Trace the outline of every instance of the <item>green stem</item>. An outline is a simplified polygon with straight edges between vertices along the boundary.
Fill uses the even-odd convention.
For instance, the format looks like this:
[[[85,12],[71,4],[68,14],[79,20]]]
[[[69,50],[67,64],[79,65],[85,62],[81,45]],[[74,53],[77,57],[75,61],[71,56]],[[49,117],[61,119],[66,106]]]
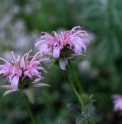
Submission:
[[[83,108],[85,113],[87,113],[87,111],[85,107],[81,98],[77,92],[72,82],[71,78],[69,74],[68,69],[66,71],[68,79],[72,88],[80,102]]]
[[[67,76],[71,86],[74,92],[81,104],[84,111],[88,118],[89,114],[88,116],[88,112],[86,108],[87,107],[85,107],[81,97],[79,95],[75,88],[70,76],[69,71],[68,73],[68,69],[66,69]],[[88,119],[88,124],[90,124],[90,121]]]
[[[83,90],[77,77],[73,67],[69,59],[69,64],[73,75],[76,81],[76,83],[79,89],[80,93],[83,93]]]
[[[36,122],[32,114],[29,104],[27,96],[24,94],[26,102],[26,107],[27,105],[28,112],[31,118],[33,124],[36,124]]]

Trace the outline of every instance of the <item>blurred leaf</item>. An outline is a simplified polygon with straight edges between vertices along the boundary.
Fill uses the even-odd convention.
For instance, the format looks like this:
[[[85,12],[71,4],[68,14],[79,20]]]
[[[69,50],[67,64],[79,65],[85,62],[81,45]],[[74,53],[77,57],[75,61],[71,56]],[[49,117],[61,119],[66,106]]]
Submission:
[[[89,114],[89,116],[91,116],[92,117],[95,113],[95,108],[92,102],[90,102],[90,103],[86,105],[87,110]]]
[[[78,116],[76,119],[76,124],[88,124],[88,122],[86,118],[82,116]]]

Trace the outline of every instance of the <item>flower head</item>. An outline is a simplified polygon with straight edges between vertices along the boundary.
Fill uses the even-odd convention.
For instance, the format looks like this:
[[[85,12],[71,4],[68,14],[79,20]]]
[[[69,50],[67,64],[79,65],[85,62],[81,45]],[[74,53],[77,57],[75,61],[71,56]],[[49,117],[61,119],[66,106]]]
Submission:
[[[13,58],[12,63],[10,63],[4,59],[2,58],[0,58],[0,60],[2,60],[6,63],[1,65],[0,66],[0,70],[1,68],[0,73],[1,74],[3,74],[3,77],[6,77],[6,80],[11,83],[11,86],[14,92],[15,91],[18,89],[18,85],[19,79],[22,74],[22,70],[20,68],[18,63],[19,59],[19,56],[18,59],[15,58],[13,52],[12,53]]]
[[[5,63],[6,64],[1,64],[0,67],[0,74],[2,74],[6,79],[10,84],[11,85],[5,85],[0,87],[8,89],[10,90],[4,93],[6,94],[3,95],[9,94],[7,93],[15,91],[19,90],[23,90],[31,87],[37,87],[46,86],[48,85],[43,83],[37,84],[37,82],[43,78],[41,74],[40,70],[44,70],[42,71],[46,72],[44,68],[40,66],[40,62],[41,62],[48,59],[44,58],[38,59],[38,58],[40,54],[41,53],[37,53],[33,56],[30,56],[30,54],[32,51],[31,49],[30,51],[22,56],[20,60],[20,57],[16,58],[15,57],[12,51],[12,54],[13,58],[12,63],[10,63],[4,59],[2,58],[0,58],[0,60],[4,61]],[[36,79],[35,81],[35,78],[38,78],[38,80]]]
[[[117,111],[122,111],[122,95],[114,95],[112,96],[113,100],[114,106],[113,110],[116,112]]]
[[[83,29],[82,31],[80,26],[77,26],[72,29],[68,31],[60,32],[62,33],[58,34],[55,32],[52,33],[55,35],[51,35],[45,32],[43,34],[36,44],[35,45],[39,50],[41,55],[45,55],[47,54],[53,56],[53,58],[61,60],[61,61],[64,60],[64,62],[59,62],[59,63],[63,64],[59,66],[62,66],[65,70],[65,67],[68,61],[67,59],[72,58],[74,54],[75,56],[78,55],[79,55],[85,52],[88,44],[89,42],[89,41],[86,36],[87,36],[86,30],[85,32]]]

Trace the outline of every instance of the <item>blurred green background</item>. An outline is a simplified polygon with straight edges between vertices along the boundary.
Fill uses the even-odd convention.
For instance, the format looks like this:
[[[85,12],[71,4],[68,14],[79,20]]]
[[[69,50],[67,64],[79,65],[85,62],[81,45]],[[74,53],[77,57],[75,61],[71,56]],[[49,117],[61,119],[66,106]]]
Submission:
[[[11,55],[10,51],[14,51],[16,55],[22,55],[29,50],[35,46],[33,45],[40,36],[41,31],[44,31],[50,33],[53,31],[59,32],[63,30],[69,30],[75,26],[79,25],[88,32],[89,38],[91,42],[86,53],[90,59],[84,59],[80,57],[72,62],[73,65],[84,90],[87,95],[94,94],[94,99],[96,99],[95,105],[96,109],[96,116],[95,114],[96,123],[103,124],[109,124],[113,117],[113,106],[112,102],[111,95],[116,94],[122,94],[122,78],[121,74],[122,70],[122,15],[122,0],[3,0],[5,1],[0,0],[0,56],[6,58],[9,62],[11,59]],[[74,112],[67,108],[67,104],[74,103],[80,105],[67,80],[66,74],[57,66],[53,66],[51,69],[45,68],[49,72],[43,76],[45,77],[44,81],[52,86],[36,90],[34,90],[35,98],[35,103],[30,105],[38,124],[75,124],[75,120],[78,114]],[[23,94],[20,92],[13,93],[3,98],[2,97],[3,92],[6,90],[2,89],[0,91],[0,124],[31,124],[31,121],[27,111],[25,103]],[[1,84],[6,84],[5,80],[1,78]]]

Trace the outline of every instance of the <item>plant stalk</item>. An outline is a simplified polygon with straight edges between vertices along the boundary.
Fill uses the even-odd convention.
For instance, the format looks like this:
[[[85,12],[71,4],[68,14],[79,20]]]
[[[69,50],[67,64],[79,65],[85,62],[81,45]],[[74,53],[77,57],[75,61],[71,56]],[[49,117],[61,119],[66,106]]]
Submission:
[[[26,104],[28,111],[29,114],[31,118],[33,124],[36,124],[36,122],[31,111],[30,107],[27,96],[25,95],[27,94],[24,94],[25,98]]]
[[[78,78],[77,77],[73,67],[70,60],[69,61],[69,65],[71,69],[73,75],[76,81],[77,86],[79,89],[80,93],[84,93],[83,92],[82,86],[81,86]]]
[[[71,86],[74,92],[81,104],[84,111],[88,118],[88,112],[85,106],[84,105],[82,98],[81,98],[75,88],[70,76],[68,69],[66,69],[66,73]],[[90,121],[88,119],[88,124],[90,124]],[[77,77],[76,74],[75,76]],[[75,77],[75,79],[76,79],[76,78]],[[77,80],[78,80],[78,79],[77,78]],[[80,85],[80,84],[79,83],[79,85]],[[82,91],[83,93],[83,90]]]

